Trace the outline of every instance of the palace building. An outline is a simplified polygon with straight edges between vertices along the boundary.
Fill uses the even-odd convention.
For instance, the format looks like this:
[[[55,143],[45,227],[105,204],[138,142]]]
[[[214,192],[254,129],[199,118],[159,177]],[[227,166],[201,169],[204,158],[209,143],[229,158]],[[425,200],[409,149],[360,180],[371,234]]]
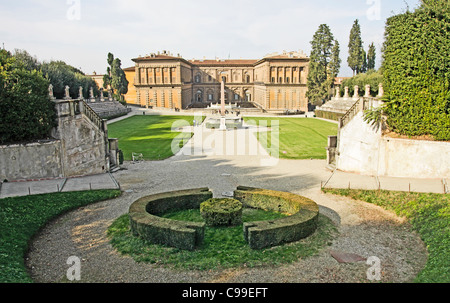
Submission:
[[[303,52],[291,52],[275,53],[258,60],[224,60],[220,59],[210,60],[186,60],[179,55],[174,56],[166,51],[159,53],[133,59],[136,66],[124,69],[129,85],[129,90],[125,98],[127,103],[145,107],[179,109],[185,109],[196,104],[200,105],[220,102],[221,80],[225,81],[226,90],[225,97],[227,103],[251,102],[268,111],[293,110],[308,111],[308,101],[306,97],[307,85],[307,77],[309,66],[309,59]]]

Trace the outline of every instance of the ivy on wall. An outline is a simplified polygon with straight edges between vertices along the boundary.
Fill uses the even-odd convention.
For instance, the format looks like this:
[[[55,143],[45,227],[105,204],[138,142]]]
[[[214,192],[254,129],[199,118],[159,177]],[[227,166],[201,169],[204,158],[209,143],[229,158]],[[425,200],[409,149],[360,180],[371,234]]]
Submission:
[[[400,134],[411,136],[431,135],[437,140],[450,140],[450,12],[445,7],[447,1],[442,1],[442,7],[426,5],[428,1],[424,1],[423,5],[413,12],[409,12],[391,17],[387,20],[383,53],[383,69],[384,85],[387,101],[385,111],[388,117],[387,123],[392,130]]]

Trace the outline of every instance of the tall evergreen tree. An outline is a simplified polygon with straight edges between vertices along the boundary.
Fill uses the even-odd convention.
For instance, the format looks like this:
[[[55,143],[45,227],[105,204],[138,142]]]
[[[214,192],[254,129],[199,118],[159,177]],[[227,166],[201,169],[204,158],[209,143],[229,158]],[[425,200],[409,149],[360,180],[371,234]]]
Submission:
[[[330,78],[335,78],[338,76],[340,69],[342,60],[340,58],[340,46],[338,41],[336,40],[335,39],[334,44],[332,51],[332,55],[330,63],[329,74],[330,72]]]
[[[349,49],[349,55],[347,61],[348,65],[352,70],[354,75],[359,72],[363,69],[364,61],[364,55],[363,42],[361,38],[361,31],[358,19],[356,19],[352,27],[350,34],[348,47]]]
[[[376,50],[374,44],[375,43],[371,43],[369,47],[369,49],[367,55],[367,70],[373,70],[375,69],[376,55]]]
[[[107,74],[104,75],[104,88],[110,86],[113,91],[116,95],[120,101],[123,101],[123,95],[128,92],[128,86],[129,82],[126,78],[125,73],[121,67],[121,60],[113,57],[115,56],[111,53],[108,53],[107,61],[109,65],[107,69]]]
[[[325,24],[321,24],[313,37],[311,43],[312,49],[310,59],[310,68],[308,76],[308,86],[307,97],[311,104],[321,105],[323,100],[327,98],[329,94],[329,91],[340,68],[340,60],[335,56],[335,52],[339,58],[339,44],[334,39],[333,35],[330,30],[329,26]]]

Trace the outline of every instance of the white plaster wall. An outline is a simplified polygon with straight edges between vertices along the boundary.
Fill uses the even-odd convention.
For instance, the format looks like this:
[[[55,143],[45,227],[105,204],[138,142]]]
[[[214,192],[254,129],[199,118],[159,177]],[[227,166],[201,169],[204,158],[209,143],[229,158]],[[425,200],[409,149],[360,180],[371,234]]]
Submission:
[[[378,156],[379,144],[381,136],[381,132],[376,130],[363,120],[363,113],[360,112],[345,126],[341,130],[339,135],[338,148],[339,153],[336,162],[337,168],[344,171],[355,172],[372,175],[376,174],[378,167]]]
[[[388,176],[395,177],[430,178],[450,178],[450,142],[443,142],[403,139],[384,137],[381,136],[381,131],[373,128],[363,120],[363,113],[360,112],[344,127],[339,131],[338,154],[336,162],[336,168],[343,171],[354,172],[366,175]]]
[[[425,178],[450,178],[450,142],[441,142],[401,139],[396,139],[383,137],[380,143],[380,155],[381,155],[378,174],[384,176],[406,177]]]

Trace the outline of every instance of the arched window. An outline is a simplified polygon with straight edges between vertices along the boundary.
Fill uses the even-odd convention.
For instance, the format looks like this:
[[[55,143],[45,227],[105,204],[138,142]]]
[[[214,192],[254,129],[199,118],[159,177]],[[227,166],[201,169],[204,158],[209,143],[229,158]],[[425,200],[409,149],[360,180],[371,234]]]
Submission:
[[[198,90],[196,93],[196,99],[195,97],[196,102],[202,102],[203,100],[203,92],[202,90]]]
[[[198,73],[195,77],[195,83],[201,83],[201,75],[199,74]]]

